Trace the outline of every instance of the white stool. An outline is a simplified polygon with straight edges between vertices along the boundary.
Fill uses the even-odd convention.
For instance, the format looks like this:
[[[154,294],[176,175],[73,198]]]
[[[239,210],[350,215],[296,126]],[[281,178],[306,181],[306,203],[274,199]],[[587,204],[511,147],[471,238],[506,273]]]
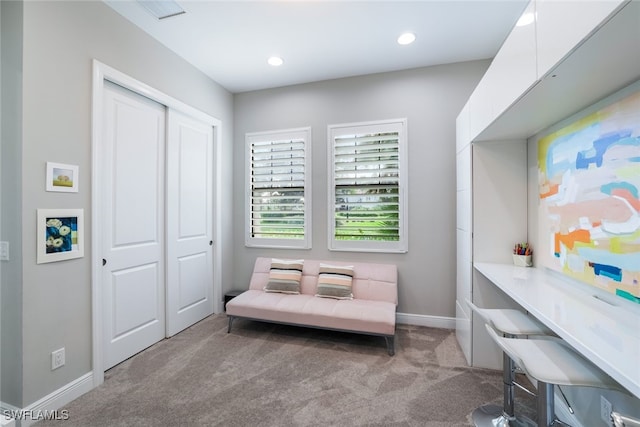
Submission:
[[[561,339],[554,337],[541,337],[533,339],[517,339],[501,337],[492,327],[486,325],[487,330],[492,338],[511,359],[528,375],[537,380],[537,415],[539,427],[547,427],[556,423],[554,403],[554,385],[563,385],[605,388],[625,391],[616,382],[590,362],[578,354]]]
[[[514,391],[515,363],[507,354],[503,352],[503,406],[487,405],[478,408],[472,413],[472,418],[476,427],[490,426],[494,427],[503,426],[535,426],[534,422],[528,418],[515,415],[514,404]],[[507,337],[517,337],[552,334],[551,330],[533,318],[520,311],[512,309],[486,309],[478,307],[468,300],[466,302],[472,310],[484,319],[487,324]]]

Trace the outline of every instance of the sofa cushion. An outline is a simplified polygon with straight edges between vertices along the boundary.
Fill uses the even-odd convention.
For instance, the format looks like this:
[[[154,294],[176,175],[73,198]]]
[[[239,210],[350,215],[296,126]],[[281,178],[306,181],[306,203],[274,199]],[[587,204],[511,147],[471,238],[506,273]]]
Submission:
[[[364,300],[340,300],[329,298],[317,298],[310,294],[288,295],[281,293],[268,293],[258,290],[249,290],[227,302],[227,315],[290,324],[385,335],[394,335],[395,331],[396,304],[391,302]]]
[[[272,259],[269,275],[269,280],[264,289],[265,292],[272,292],[292,294],[300,294],[300,283],[302,275],[303,265],[303,260],[292,260]]]
[[[352,288],[353,266],[343,266],[320,263],[317,286],[317,291],[316,296],[320,297],[340,299],[353,299]]]

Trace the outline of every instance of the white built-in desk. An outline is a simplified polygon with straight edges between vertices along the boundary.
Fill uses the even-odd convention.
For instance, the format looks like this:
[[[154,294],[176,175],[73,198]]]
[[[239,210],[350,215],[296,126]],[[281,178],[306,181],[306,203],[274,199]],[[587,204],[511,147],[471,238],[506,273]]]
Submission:
[[[548,327],[575,349],[618,382],[636,397],[640,399],[640,305],[624,301],[614,295],[603,295],[595,290],[591,292],[588,285],[575,284],[561,278],[557,273],[537,268],[516,267],[511,265],[487,263],[474,263],[474,268],[486,277],[511,298]]]

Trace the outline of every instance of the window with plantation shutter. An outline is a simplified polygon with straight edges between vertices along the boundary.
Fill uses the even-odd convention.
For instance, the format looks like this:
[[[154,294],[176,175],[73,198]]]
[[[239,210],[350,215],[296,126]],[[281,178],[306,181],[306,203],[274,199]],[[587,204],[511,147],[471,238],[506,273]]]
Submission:
[[[310,128],[303,128],[270,132],[250,133],[246,135],[248,178],[246,246],[259,247],[302,248],[311,248],[310,223],[311,206],[310,189],[310,154],[307,146],[310,140]]]
[[[331,149],[330,164],[329,213],[329,247],[333,250],[392,252],[407,252],[406,223],[406,119],[398,120],[329,126],[329,141]]]

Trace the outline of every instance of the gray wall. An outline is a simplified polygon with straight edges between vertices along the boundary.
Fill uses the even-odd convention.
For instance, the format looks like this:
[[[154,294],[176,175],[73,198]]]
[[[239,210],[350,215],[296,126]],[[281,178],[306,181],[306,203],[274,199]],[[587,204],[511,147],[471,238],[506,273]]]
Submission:
[[[10,242],[10,261],[0,261],[0,401],[14,406],[20,406],[22,390],[22,342],[21,269],[21,218],[19,206],[21,199],[21,150],[20,143],[21,137],[22,51],[22,3],[0,1],[1,82],[0,161],[0,182],[1,186],[0,209],[0,240]]]
[[[223,180],[228,182],[231,175],[232,138],[233,96],[217,84],[123,18],[101,2],[24,2],[24,50],[22,171],[23,263],[23,407],[28,405],[87,373],[91,370],[91,189],[91,114],[92,62],[94,58],[221,120],[223,128],[222,149]],[[85,208],[85,258],[36,266],[36,208]],[[49,161],[80,165],[79,193],[49,193],[44,190],[45,164]],[[50,352],[61,347],[66,347],[66,366],[55,371],[50,370]],[[224,189],[222,208],[223,229],[229,230],[233,214],[224,206],[231,206],[231,189]],[[230,248],[232,244],[230,231],[218,239],[222,248]],[[230,265],[230,250],[223,250],[223,265]],[[231,270],[223,270],[223,280],[229,283]]]
[[[455,119],[488,66],[488,60],[462,63],[342,79],[239,94],[235,96],[234,117],[234,194],[233,207],[237,219],[234,223],[235,242],[233,288],[246,289],[256,256],[303,257],[311,259],[368,261],[394,263],[399,267],[399,312],[423,315],[455,317],[455,220],[456,216],[455,133]],[[409,184],[409,251],[405,254],[330,252],[327,248],[327,125],[395,118],[408,118]],[[312,232],[313,248],[308,251],[254,249],[244,246],[244,136],[246,132],[312,126],[312,189],[313,193]]]

